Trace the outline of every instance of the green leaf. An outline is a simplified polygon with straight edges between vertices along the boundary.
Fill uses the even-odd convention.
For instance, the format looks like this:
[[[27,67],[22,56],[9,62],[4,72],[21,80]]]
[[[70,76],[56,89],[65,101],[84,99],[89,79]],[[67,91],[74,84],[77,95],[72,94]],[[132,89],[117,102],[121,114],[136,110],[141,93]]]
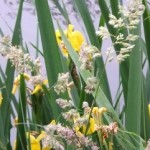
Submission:
[[[129,72],[129,59],[126,59],[125,61],[120,64],[120,71],[122,82],[124,96],[125,102],[126,105],[127,97],[128,86],[127,82],[128,84]],[[101,11],[101,12],[103,16],[109,32],[113,35],[117,35],[117,30],[112,27],[109,23],[109,14],[111,14],[111,12],[110,12],[108,7],[107,6],[106,2],[103,0],[104,1],[99,0],[99,4]],[[115,1],[115,2],[114,4],[112,0],[111,3],[112,7],[115,7],[115,8],[112,8],[114,15],[117,15],[118,16],[116,11],[119,9],[116,10],[116,8],[118,6],[114,5],[117,3],[116,0]],[[116,45],[114,46],[116,53],[117,54],[118,54],[120,50],[120,46]],[[126,35],[127,33],[126,29],[125,28],[122,32]],[[114,41],[114,39],[115,38],[111,37],[112,41]]]
[[[141,112],[142,110],[141,117],[141,135],[147,142],[150,136],[150,131],[149,129],[150,119],[148,105],[149,105],[150,95],[149,88],[150,90],[150,71],[149,68],[146,74],[146,75],[145,79],[143,76],[143,80],[142,93],[142,105]]]
[[[14,67],[12,67],[10,61],[9,62],[8,60],[6,69],[5,73],[6,77],[5,83],[6,89],[3,89],[3,96],[5,96],[4,106],[3,104],[2,109],[2,114],[4,127],[5,137],[5,141],[7,141],[7,149],[11,149],[10,138],[10,134],[11,122],[10,118],[11,110],[11,101],[10,103],[11,97],[11,92],[13,84],[14,74]],[[24,0],[21,0],[20,3],[18,11],[18,13],[15,26],[14,33],[13,31],[12,45],[19,45],[20,43],[20,36],[21,28],[20,26],[22,13],[23,1]]]
[[[80,13],[85,26],[86,30],[88,34],[89,39],[91,44],[95,46],[99,49],[101,48],[101,44],[99,43],[98,38],[95,33],[96,32],[94,27],[93,22],[90,15],[88,8],[85,2],[85,0],[75,0],[74,2],[76,5]],[[96,61],[96,66],[95,66],[98,71],[98,75],[101,80],[101,87],[108,99],[109,99],[110,103],[112,103],[111,93],[110,92],[107,76],[105,69],[104,62],[103,64],[103,59],[101,58],[97,58]]]
[[[55,4],[57,8],[60,12],[61,14],[64,18],[66,20],[67,24],[70,24],[70,20],[66,9],[66,5],[65,7],[63,0],[62,2],[63,8],[62,7],[60,3],[61,3],[61,2],[54,0],[52,0],[54,4]]]
[[[118,115],[114,110],[112,106],[101,88],[102,87],[99,87],[97,93],[94,93],[92,94],[94,98],[96,94],[97,94],[97,95],[95,100],[98,106],[101,107],[106,107],[109,113],[110,113],[112,117],[111,119],[108,115],[104,115],[106,120],[107,120],[108,123],[112,122],[112,119],[117,122],[120,128],[124,130],[124,128],[120,120],[119,119]],[[78,70],[85,82],[86,82],[87,78],[94,76],[88,71],[84,70],[82,70],[80,69],[81,63],[77,60],[79,60],[79,56],[78,55],[74,50],[69,42],[65,36],[59,24],[58,25],[59,29],[63,40],[65,44],[70,55],[70,56],[78,69]],[[130,144],[131,147],[135,147],[135,145],[129,141],[131,141],[131,140],[129,136],[125,134],[121,134],[122,138],[127,140]],[[122,147],[126,147],[126,141],[119,143]],[[116,137],[119,142],[120,140],[118,136],[117,135]]]
[[[3,115],[2,108],[4,105],[5,100],[6,100],[4,92],[4,88],[0,90],[2,91],[2,93],[3,101],[2,99],[2,104],[0,106],[0,125],[1,123],[0,132],[0,150],[2,145],[2,147],[6,147],[6,141],[5,132],[4,128],[5,130],[4,126],[5,126],[3,119]],[[4,87],[4,83],[3,85],[2,81],[0,77],[0,86],[1,88]]]
[[[51,15],[49,9],[48,3],[47,0],[41,0],[43,1],[35,0],[37,14],[38,18],[39,26],[40,31],[44,57],[47,74],[48,79],[49,83],[49,87],[51,87],[56,83],[58,74],[59,73],[63,72],[63,67],[61,63],[60,52],[57,43],[55,35],[55,32],[53,24]],[[56,96],[52,89],[51,94],[51,104],[53,107],[53,113],[55,117],[58,117],[60,112],[59,111],[58,107],[55,102]]]
[[[0,34],[3,38],[4,34],[1,28],[0,29]]]
[[[59,24],[58,25],[59,29],[63,40],[65,44],[72,59],[78,69],[78,70],[80,73],[85,82],[86,82],[86,81],[88,77],[92,77],[93,75],[88,71],[80,69],[81,63],[79,61],[79,57],[75,51],[73,49],[71,45],[68,41],[63,32]],[[112,106],[107,98],[104,93],[102,89],[101,88],[100,86],[97,93],[97,96],[96,100],[97,104],[101,107],[106,107],[112,114],[114,118],[114,120],[116,120],[122,127],[122,125],[119,119],[117,114],[115,112]],[[95,93],[94,92],[93,97],[95,97]]]
[[[141,52],[140,38],[134,42],[135,46],[132,51],[130,57],[130,68],[129,73],[128,90],[127,104],[126,111],[126,127],[128,130],[129,131],[139,134],[140,134],[140,129],[141,117],[141,103],[142,79],[142,54],[141,56],[142,50]],[[141,34],[140,29],[140,24],[135,31],[134,34],[139,35]]]
[[[145,6],[146,7],[143,15],[143,19],[144,31],[145,39],[147,50],[147,59],[148,57],[149,69],[150,67],[150,44],[149,40],[150,30],[150,18],[149,17],[150,13],[149,9],[147,5],[147,2],[144,0],[143,1],[143,2]]]
[[[20,124],[18,124],[17,127],[17,136],[16,149],[18,150],[22,149],[25,150],[27,145],[26,132],[26,88],[23,74],[21,74],[20,77],[20,91],[19,95],[20,93],[19,99],[18,114],[18,123],[22,123]]]
[[[43,53],[37,48],[34,44],[30,43],[35,49],[38,53],[40,53],[41,56],[44,57]]]

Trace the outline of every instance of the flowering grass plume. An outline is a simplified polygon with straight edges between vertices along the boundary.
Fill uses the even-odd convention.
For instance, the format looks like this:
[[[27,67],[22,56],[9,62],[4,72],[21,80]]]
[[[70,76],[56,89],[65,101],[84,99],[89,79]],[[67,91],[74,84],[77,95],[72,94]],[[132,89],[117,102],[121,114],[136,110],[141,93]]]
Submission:
[[[19,73],[23,73],[29,71],[33,71],[37,73],[39,73],[41,66],[40,58],[39,57],[35,60],[31,59],[30,55],[28,53],[24,53],[22,48],[19,46],[12,46],[11,44],[8,36],[4,37],[3,37],[1,42],[0,49],[0,53],[3,57],[4,56],[10,60],[12,64],[12,66],[14,66]]]
[[[82,149],[85,147],[89,147],[93,150],[97,150],[100,148],[95,144],[97,143],[92,142],[91,136],[88,135],[92,135],[96,132],[102,136],[103,140],[107,139],[112,135],[117,133],[119,128],[116,122],[113,122],[108,125],[103,124],[103,114],[108,110],[104,107],[101,108],[95,107],[92,110],[89,106],[87,102],[83,102],[83,106],[84,112],[82,115],[77,111],[73,103],[69,100],[70,101],[63,99],[60,98],[55,101],[59,104],[59,105],[64,111],[64,113],[62,114],[66,121],[68,121],[69,125],[69,126],[64,125],[60,123],[50,124],[44,127],[47,135],[46,140],[47,145],[54,147],[51,145],[58,145],[51,142],[56,140],[56,136],[60,138],[57,138],[57,139],[61,146],[61,147],[65,147],[64,146],[61,142],[62,139],[65,139],[68,144],[76,148],[77,149]],[[90,117],[90,114],[91,110],[92,112]],[[52,139],[55,137],[55,140]]]
[[[96,88],[96,86],[98,82],[96,78],[97,77],[89,77],[88,79],[87,77],[86,87],[85,88],[85,92],[88,94],[90,94],[94,92]]]
[[[80,68],[82,69],[86,69],[91,71],[93,68],[92,69],[94,60],[96,57],[100,57],[101,55],[100,51],[94,46],[83,43],[81,47],[81,49],[79,53],[79,61],[82,63]]]
[[[55,86],[54,85],[54,89],[57,94],[64,93],[67,89],[68,88],[69,88],[71,82],[69,82],[69,78],[70,78],[68,71],[67,73],[59,73],[57,82]]]
[[[11,44],[9,35],[2,37],[0,44],[0,54],[9,60],[6,68],[0,68],[0,121],[1,125],[0,130],[0,149],[8,149],[11,145],[10,135],[12,134],[11,129],[15,127],[16,133],[15,140],[13,149],[50,150],[52,149],[61,150],[71,149],[76,150],[95,150],[134,149],[139,148],[148,150],[150,146],[149,140],[149,125],[150,119],[149,90],[149,68],[147,61],[150,63],[147,38],[148,40],[148,36],[144,26],[150,24],[148,15],[148,11],[143,14],[146,5],[146,1],[138,0],[132,0],[122,5],[116,6],[119,10],[117,15],[113,15],[117,12],[110,8],[117,3],[122,3],[118,0],[114,0],[114,3],[108,7],[106,1],[102,0],[99,4],[103,16],[100,20],[100,24],[106,24],[107,26],[100,26],[96,34],[103,40],[112,39],[112,43],[107,48],[104,53],[100,49],[103,42],[97,37],[95,37],[95,30],[93,26],[86,6],[92,4],[87,1],[72,1],[75,7],[72,9],[77,9],[76,14],[79,13],[82,20],[81,24],[83,31],[87,37],[84,37],[82,33],[76,30],[71,23],[70,17],[67,13],[65,2],[53,1],[58,4],[60,11],[67,22],[67,27],[64,33],[67,39],[63,41],[61,29],[58,22],[59,31],[53,27],[53,20],[49,11],[48,0],[43,1],[35,0],[35,4],[40,34],[39,46],[40,50],[33,45],[37,52],[41,57],[32,58],[28,52],[27,47],[23,47],[24,43],[24,38],[19,40],[20,35],[16,28],[21,20],[21,11],[23,0],[21,1],[19,9],[13,37],[12,43],[22,43],[22,46]],[[107,62],[115,61],[120,63],[130,56],[135,49],[134,55],[124,63],[120,65],[120,82],[116,93],[116,97],[111,96],[111,89],[109,92],[109,80],[107,80]],[[45,77],[41,71],[41,62],[40,58],[44,60],[44,65],[46,72],[44,70]],[[140,49],[140,43],[142,40],[142,45],[147,51],[147,53]],[[142,31],[142,36],[138,35],[141,27]],[[67,46],[67,40],[70,43],[71,47]],[[106,54],[106,61],[102,62]],[[140,26],[143,16],[143,25]],[[125,101],[122,108],[122,99]],[[60,57],[60,51],[64,57]],[[144,64],[142,57],[144,53]],[[0,26],[0,33],[3,34]],[[145,68],[148,70],[145,75]],[[48,81],[53,84],[48,85]],[[132,111],[133,107],[136,111]],[[138,117],[142,113],[142,117]],[[75,52],[72,51],[71,46]]]
[[[41,75],[35,75],[37,76],[32,76],[30,79],[30,83],[35,87],[33,91],[32,90],[32,94],[34,94],[41,90],[42,90],[42,85],[44,85],[48,84],[48,80],[43,78]]]
[[[142,1],[140,0],[134,0],[136,1],[131,1],[127,3],[127,6],[123,6],[119,5],[119,13],[121,16],[122,17],[118,18],[112,14],[109,14],[109,23],[113,28],[117,29],[117,35],[112,35],[108,30],[106,27],[101,26],[97,32],[96,30],[96,34],[102,38],[104,41],[104,39],[112,37],[114,39],[112,44],[113,45],[108,48],[107,48],[106,52],[108,59],[108,61],[112,61],[112,59],[114,59],[118,61],[120,63],[130,56],[130,53],[135,46],[134,43],[139,37],[139,36],[134,34],[132,29],[136,29],[140,21],[140,16],[144,13],[145,7],[142,3]],[[118,53],[115,59],[113,56],[114,51],[112,47],[116,45],[120,45],[121,47],[119,53],[119,55]],[[122,31],[123,28],[127,28],[128,30],[128,35],[123,34]]]

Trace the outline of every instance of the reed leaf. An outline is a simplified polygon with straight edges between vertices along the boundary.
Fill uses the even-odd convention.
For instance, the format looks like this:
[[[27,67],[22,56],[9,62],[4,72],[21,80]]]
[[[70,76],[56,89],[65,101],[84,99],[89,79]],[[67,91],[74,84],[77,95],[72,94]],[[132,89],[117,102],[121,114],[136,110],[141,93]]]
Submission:
[[[125,105],[127,102],[127,96],[128,86],[127,82],[128,84],[129,72],[129,61],[127,58],[125,61],[120,64],[120,72],[122,81],[123,91],[125,101]],[[99,6],[101,10],[101,12],[103,16],[109,32],[113,35],[117,35],[117,30],[112,27],[109,23],[109,14],[111,14],[108,7],[106,2],[104,1],[99,0]],[[115,9],[113,8],[112,8],[114,15],[117,15],[118,17],[117,11],[116,13],[116,7],[119,7],[117,6],[115,6],[112,0],[111,2],[111,6],[114,7],[115,7]],[[114,46],[116,53],[117,54],[118,54],[120,50],[120,46],[116,45],[117,46]],[[125,28],[122,32],[126,34],[127,32]],[[112,36],[111,40],[114,41],[114,39]],[[115,3],[117,3],[116,0],[115,1]]]
[[[144,0],[143,1],[143,2],[146,7],[146,8],[143,15],[143,20],[144,30],[145,40],[147,51],[147,55],[149,66],[150,69],[150,49],[149,51],[150,47],[149,37],[150,33],[150,18],[149,17],[150,13],[149,9],[147,5],[147,2]]]
[[[80,73],[84,81],[86,82],[86,81],[88,77],[92,77],[93,76],[91,72],[80,69],[81,63],[79,61],[79,57],[76,52],[75,52],[65,36],[59,24],[58,25],[59,29],[63,40],[65,44],[72,59],[76,66],[77,66],[78,70]],[[100,86],[97,93],[97,96],[96,100],[97,104],[101,107],[105,107],[111,112],[114,117],[115,120],[122,126],[117,114],[115,112],[109,101],[105,95],[102,89],[101,88]],[[95,97],[95,94],[93,94],[93,97]]]
[[[97,47],[99,49],[101,48],[101,44],[99,43],[98,38],[95,33],[96,32],[94,27],[93,22],[90,15],[89,11],[86,4],[85,0],[77,0],[73,2],[76,4],[76,5],[79,11],[85,26],[91,45],[93,45]],[[96,67],[98,71],[98,75],[100,79],[101,77],[101,87],[109,101],[110,101],[111,104],[112,102],[111,94],[110,92],[107,76],[105,69],[104,62],[103,64],[103,60],[102,58],[98,58],[97,60],[96,58],[96,64],[95,68]]]
[[[49,9],[47,0],[39,1],[40,0],[35,0],[35,4],[36,8],[40,31],[42,44],[45,63],[47,74],[48,79],[49,83],[49,87],[51,87],[56,83],[58,74],[59,73],[63,72],[63,68],[61,63],[60,52],[57,43],[55,35],[54,25],[53,24],[51,15]],[[56,96],[53,91],[52,93],[51,91],[51,103],[53,107],[54,117],[59,116],[59,110],[55,102]],[[45,19],[46,18],[48,19]]]
[[[126,127],[128,131],[131,131],[135,133],[140,134],[140,125],[141,119],[140,121],[141,111],[141,102],[142,80],[142,54],[140,42],[140,38],[135,42],[135,46],[130,56],[130,68],[129,73],[128,90],[128,97],[126,111]],[[137,35],[139,35],[141,34],[140,27],[139,25],[138,27],[134,33]]]
[[[11,112],[11,101],[10,103],[11,97],[11,92],[13,84],[14,74],[14,67],[12,67],[11,62],[8,60],[5,72],[6,78],[4,86],[6,86],[6,89],[3,90],[3,95],[5,98],[4,102],[1,109],[2,110],[2,114],[4,127],[5,137],[5,141],[7,141],[8,139],[7,145],[7,149],[11,149],[10,136],[11,120],[10,116]],[[18,45],[20,44],[20,40],[21,24],[22,10],[23,4],[23,0],[21,0],[20,3],[18,11],[18,13],[15,26],[12,39],[12,45]]]
[[[110,119],[112,119],[118,123],[120,128],[124,130],[123,124],[121,122],[119,118],[117,113],[114,110],[114,109],[105,95],[102,89],[101,88],[100,86],[99,88],[98,88],[96,93],[95,92],[92,94],[95,99],[96,104],[100,107],[106,107],[109,112],[113,118],[111,118],[107,115],[105,115],[105,118],[109,124],[112,120]],[[94,76],[88,71],[80,69],[81,63],[77,60],[79,60],[79,56],[77,54],[73,49],[71,45],[68,41],[63,32],[59,24],[58,25],[59,29],[63,40],[73,61],[77,67],[79,72],[81,75],[84,81],[86,82],[87,78]],[[135,144],[130,142],[131,138],[126,134],[121,134],[122,138],[128,139],[126,140],[131,144],[127,146],[132,147],[134,147],[135,149],[136,145],[133,145]],[[118,143],[123,147],[125,147],[126,143],[126,141]],[[119,140],[120,142],[119,138],[119,134],[117,137],[118,142]],[[140,143],[138,146],[139,146],[142,144]],[[96,95],[96,98],[95,96]]]
[[[18,123],[22,123],[20,124],[18,124],[17,127],[17,136],[16,149],[18,150],[20,149],[25,150],[27,145],[26,132],[26,88],[23,74],[21,74],[20,77],[20,94],[19,99],[18,114]]]

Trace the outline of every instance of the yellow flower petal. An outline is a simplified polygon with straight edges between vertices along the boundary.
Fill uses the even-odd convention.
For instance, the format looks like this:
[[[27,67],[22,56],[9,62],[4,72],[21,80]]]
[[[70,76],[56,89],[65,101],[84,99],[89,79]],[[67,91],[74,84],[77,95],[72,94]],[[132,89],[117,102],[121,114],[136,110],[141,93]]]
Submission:
[[[82,35],[79,31],[76,31],[72,32],[69,38],[69,40],[72,46],[75,50],[75,51],[79,52],[80,50],[80,48],[84,41],[84,39]]]
[[[88,125],[83,125],[82,132],[83,133],[85,134],[85,132],[88,136],[89,135],[95,132],[95,122],[93,118],[90,118],[90,120],[88,130],[87,130],[87,126]],[[86,129],[87,131],[87,133],[86,133]],[[88,116],[87,115],[87,117],[88,117]]]
[[[16,92],[18,88],[19,84],[14,84],[12,91],[13,96]]]
[[[44,85],[48,84],[48,80],[46,78],[43,82],[43,84],[46,84]]]
[[[150,118],[150,104],[148,104],[148,106],[149,116]]]
[[[74,29],[74,26],[71,24],[68,25],[68,30],[67,31],[69,36],[73,31]]]
[[[37,84],[39,85],[36,85],[32,93],[33,94],[37,93],[39,90],[42,90],[42,84]],[[43,82],[44,85],[48,84],[48,80],[46,78]]]
[[[41,150],[40,142],[39,142],[35,139],[36,140],[31,140],[31,150]]]
[[[1,92],[0,94],[0,106],[2,103],[3,98]]]
[[[103,107],[102,107],[100,108],[99,109],[99,113],[101,114],[107,111],[107,108]]]
[[[99,109],[98,107],[93,107],[92,114],[94,116],[98,117]]]
[[[49,146],[45,146],[47,147],[43,147],[42,150],[49,150],[53,149]]]
[[[40,141],[37,141],[39,140],[34,137],[34,136],[27,132],[27,138],[29,138],[30,138],[31,150],[41,150]],[[29,136],[30,136],[31,137],[29,137]]]
[[[52,120],[50,124],[55,125],[56,125],[56,121],[54,120]]]
[[[14,126],[17,126],[18,124],[18,118],[17,116],[14,120]]]
[[[42,140],[46,135],[46,132],[42,131],[42,132],[37,138],[38,143],[41,139]]]
[[[30,147],[31,145],[31,150],[41,150],[40,139],[41,141],[44,137],[45,133],[43,130],[42,133],[36,138],[32,135],[30,134],[32,133],[27,132],[26,135],[29,140],[30,138],[30,145],[31,143]],[[12,149],[16,150],[16,140],[14,143],[14,148]],[[51,150],[49,149],[42,149],[45,150]]]
[[[59,30],[56,30],[55,35],[56,33],[56,39],[58,44],[60,44],[62,40],[61,38],[61,34],[60,34]]]
[[[42,87],[39,83],[34,89],[32,93],[33,94],[37,93],[38,91],[42,89]]]
[[[82,35],[79,31],[74,31],[74,26],[70,24],[69,23],[68,27],[64,32],[64,33],[68,39],[70,43],[76,52],[79,52],[80,50],[80,48],[84,41],[84,37]],[[61,49],[64,56],[67,57],[68,57],[68,52],[65,46],[63,41],[62,40],[60,32],[57,30],[56,31],[56,38],[59,45]]]
[[[107,109],[104,107],[99,108],[97,107],[93,107],[92,114],[93,117],[95,121],[95,124],[98,126],[100,126],[103,122],[102,116],[105,111],[106,113]]]
[[[30,78],[30,76],[26,73],[23,74],[25,80],[27,80],[27,82]]]
[[[61,49],[61,50],[63,54],[67,59],[68,56],[68,52],[66,48],[64,47],[62,48]]]
[[[17,90],[20,83],[20,75],[19,75],[15,78],[14,83],[12,91],[12,94],[15,94]],[[27,82],[30,78],[30,76],[28,74],[24,73],[23,75],[25,80],[27,80]]]

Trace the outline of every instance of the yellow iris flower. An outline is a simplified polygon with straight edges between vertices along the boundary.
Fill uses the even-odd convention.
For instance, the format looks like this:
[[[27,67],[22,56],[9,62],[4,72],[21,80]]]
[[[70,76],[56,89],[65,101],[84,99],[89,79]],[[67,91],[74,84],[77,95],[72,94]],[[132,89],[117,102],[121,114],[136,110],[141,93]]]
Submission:
[[[41,148],[40,141],[46,136],[46,132],[42,131],[42,132],[37,138],[32,135],[30,134],[32,133],[27,132],[27,138],[30,139],[30,142],[31,146],[30,144],[31,150],[41,150]],[[42,150],[50,150],[50,148],[48,147],[43,147]],[[16,142],[15,140],[14,146],[14,150],[16,150]]]
[[[88,120],[89,120],[89,121],[89,127],[87,123],[84,124],[75,125],[75,130],[77,134],[78,133],[89,135],[95,132],[95,122],[93,118],[91,117],[90,116],[90,121],[89,118],[89,115],[84,116],[86,117],[86,120]],[[74,123],[76,124],[76,122],[79,118],[75,119],[74,118]]]
[[[52,148],[53,147],[49,146],[42,147],[42,149],[41,148],[41,146],[40,141],[47,136],[46,132],[42,131],[41,134],[36,137],[35,138],[32,134],[31,136],[31,133],[27,132],[26,135],[26,137],[30,140],[30,144],[32,145],[30,145],[31,149],[32,150],[51,150]],[[53,120],[49,123],[52,124],[53,124],[53,125],[57,123],[55,122],[57,121]],[[12,150],[16,150],[16,140],[14,144],[14,149]],[[18,123],[18,119],[16,119],[17,124]]]
[[[20,76],[22,75],[18,75],[15,79],[13,86],[12,93],[13,94],[15,94],[17,90],[20,83]],[[31,77],[27,74],[25,73],[24,74],[23,73],[24,79],[28,81],[30,78]]]
[[[41,150],[41,145],[40,145],[40,141],[46,136],[48,136],[46,135],[46,132],[42,131],[42,133],[36,138],[30,134],[30,144],[31,144],[31,150]],[[51,150],[52,148],[49,146],[42,147],[42,150]],[[28,134],[28,133],[27,133]],[[28,136],[29,136],[29,135]]]
[[[107,109],[104,107],[99,108],[97,107],[93,107],[92,113],[93,119],[94,117],[95,124],[99,126],[102,125],[103,121],[102,120],[102,116],[104,112],[107,112]]]
[[[86,125],[83,125],[82,129],[82,133],[85,134],[86,132],[86,135],[89,135],[95,132],[95,123],[94,119],[90,117],[89,123],[89,128],[86,123]],[[89,119],[89,116],[87,116],[88,117]],[[86,131],[87,129],[87,133]]]
[[[64,33],[72,46],[76,52],[79,52],[80,50],[80,48],[84,41],[84,38],[82,34],[78,31],[74,31],[74,26],[70,24],[69,23],[68,27],[64,32]],[[63,41],[62,40],[61,35],[59,31],[60,30],[56,30],[56,36],[57,42],[59,45],[61,49],[64,56],[67,57],[68,57],[68,52]]]
[[[20,75],[19,75],[15,78],[12,91],[12,94],[15,94],[17,90],[19,85],[20,85]],[[43,83],[44,85],[48,84],[48,80],[44,80],[42,84],[39,84],[36,85],[32,92],[32,94],[34,94],[38,92],[40,90],[42,90],[42,85]],[[25,80],[28,81],[30,80],[30,76],[28,74],[24,73],[23,75]]]
[[[45,134],[47,133],[43,132],[36,138],[32,135],[29,133],[27,133],[27,137],[29,138],[30,138],[31,150],[41,150],[40,141],[47,135]],[[29,136],[30,136],[31,137],[29,137]]]
[[[42,84],[39,84],[37,84],[32,92],[32,94],[34,94],[38,92],[40,90],[42,90],[42,85],[43,83],[44,85],[48,84],[48,80],[44,80]]]

